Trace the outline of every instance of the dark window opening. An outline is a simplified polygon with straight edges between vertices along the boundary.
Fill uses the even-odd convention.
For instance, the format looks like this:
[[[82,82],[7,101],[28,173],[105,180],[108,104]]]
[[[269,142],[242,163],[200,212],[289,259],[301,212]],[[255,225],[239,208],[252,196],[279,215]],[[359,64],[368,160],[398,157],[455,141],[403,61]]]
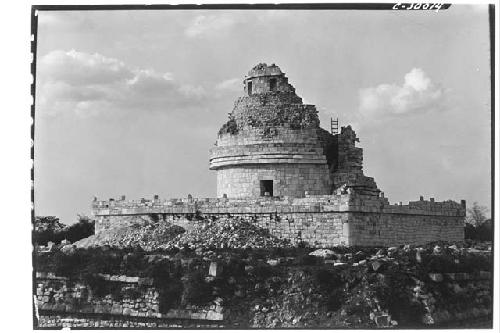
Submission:
[[[277,85],[277,80],[275,78],[271,78],[273,79],[270,79],[270,91],[272,92],[276,91]]]
[[[273,196],[273,181],[271,180],[261,180],[260,183],[260,190],[261,196]]]
[[[251,95],[252,93],[252,83],[253,82],[249,81],[247,87],[248,95]]]

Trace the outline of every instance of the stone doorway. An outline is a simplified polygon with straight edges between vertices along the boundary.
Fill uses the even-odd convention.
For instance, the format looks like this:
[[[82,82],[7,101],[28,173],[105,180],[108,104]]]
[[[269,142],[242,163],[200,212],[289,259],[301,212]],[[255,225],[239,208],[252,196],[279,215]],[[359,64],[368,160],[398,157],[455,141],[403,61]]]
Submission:
[[[260,183],[260,195],[263,196],[268,196],[272,197],[273,195],[273,181],[271,180],[261,180]]]
[[[270,91],[272,92],[276,91],[277,86],[277,82],[276,78],[271,78],[269,82],[270,82]]]

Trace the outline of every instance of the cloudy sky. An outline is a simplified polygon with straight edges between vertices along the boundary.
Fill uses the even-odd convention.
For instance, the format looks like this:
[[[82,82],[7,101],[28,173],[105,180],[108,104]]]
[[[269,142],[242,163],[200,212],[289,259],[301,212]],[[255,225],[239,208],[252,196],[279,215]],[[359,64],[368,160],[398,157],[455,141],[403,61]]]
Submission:
[[[342,125],[352,124],[360,139],[359,147],[364,148],[365,174],[373,176],[391,202],[415,200],[421,195],[439,200],[453,199],[490,205],[490,84],[488,19],[486,7],[455,6],[441,12],[345,11],[200,11],[84,11],[39,12],[35,138],[35,207],[37,215],[56,215],[66,224],[74,223],[78,214],[88,214],[93,196],[103,199],[123,195],[135,199],[158,194],[162,197],[214,197],[216,192],[215,172],[208,170],[208,150],[216,140],[216,133],[232,108],[235,98],[242,94],[242,77],[258,62],[279,64],[304,101],[317,106],[323,126],[328,129],[330,117],[338,117]]]

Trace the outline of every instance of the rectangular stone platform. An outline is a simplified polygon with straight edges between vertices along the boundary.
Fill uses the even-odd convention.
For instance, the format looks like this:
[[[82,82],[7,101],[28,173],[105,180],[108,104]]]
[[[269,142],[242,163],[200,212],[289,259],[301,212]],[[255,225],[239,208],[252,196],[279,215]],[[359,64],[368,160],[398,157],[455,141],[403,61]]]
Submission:
[[[459,203],[452,201],[439,202],[422,200],[411,202],[407,205],[397,204],[389,204],[388,199],[381,196],[365,195],[355,193],[333,195],[315,196],[308,195],[304,198],[276,198],[230,199],[222,198],[161,200],[157,197],[153,200],[130,201],[122,200],[95,201],[92,206],[92,212],[96,219],[96,233],[123,225],[124,221],[134,217],[154,221],[164,221],[183,226],[197,222],[192,216],[233,216],[241,218],[259,227],[267,229],[275,236],[288,239],[294,244],[305,242],[311,246],[325,247],[338,245],[379,246],[391,246],[405,244],[419,245],[434,241],[462,241],[464,237],[465,202]]]

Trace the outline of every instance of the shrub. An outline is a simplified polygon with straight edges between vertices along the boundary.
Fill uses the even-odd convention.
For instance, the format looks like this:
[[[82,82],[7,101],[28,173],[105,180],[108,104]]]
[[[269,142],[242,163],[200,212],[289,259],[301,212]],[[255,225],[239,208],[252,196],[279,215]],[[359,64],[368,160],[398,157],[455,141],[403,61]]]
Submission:
[[[90,288],[94,295],[101,298],[109,294],[110,294],[116,299],[119,294],[116,290],[117,284],[110,283],[106,281],[101,277],[97,275],[93,274],[87,274],[82,275],[82,278]]]
[[[95,221],[90,219],[89,217],[83,216],[78,216],[79,221],[78,222],[66,228],[62,231],[62,235],[63,239],[66,239],[72,243],[84,238],[86,238],[94,234],[95,230]]]
[[[403,322],[409,324],[419,324],[425,312],[424,308],[422,304],[413,300],[413,287],[416,285],[411,276],[402,272],[399,269],[390,267],[384,274],[379,276],[378,281],[374,283],[374,287],[375,293],[380,302],[381,307],[389,310],[393,318],[399,322]]]
[[[227,264],[225,264],[222,272],[224,277],[228,277],[232,276],[235,277],[239,277],[245,275],[245,263],[241,260],[237,259],[239,258],[232,257]]]
[[[273,276],[275,274],[275,270],[270,266],[266,264],[260,264],[260,263],[255,266],[253,271],[252,274],[258,278],[264,280],[268,278]]]
[[[182,304],[185,305],[189,304],[200,305],[207,303],[212,298],[211,289],[205,281],[204,276],[201,272],[197,271],[188,274],[184,279],[184,284],[183,282],[184,289],[182,295]]]
[[[271,257],[284,257],[285,255],[285,251],[284,249],[279,247],[277,247],[269,249],[269,253]]]
[[[219,135],[231,133],[229,134],[237,134],[238,132],[238,127],[236,121],[230,115],[230,118],[222,127],[219,131]]]
[[[34,244],[43,245],[47,245],[49,241],[57,244],[61,242],[64,239],[62,235],[51,230],[45,230],[43,231],[33,231],[32,234],[32,239]]]
[[[476,240],[477,238],[477,231],[475,226],[469,223],[465,223],[464,230],[464,236],[466,240]]]
[[[302,265],[306,266],[315,265],[321,262],[321,258],[318,258],[314,256],[310,256],[309,254],[305,253],[306,254],[301,254],[296,257],[295,262],[298,265]]]
[[[159,291],[159,304],[160,312],[164,313],[168,312],[169,309],[177,307],[180,303],[183,290],[183,285],[180,279],[182,272],[182,267],[180,262],[168,262],[166,263],[157,263],[149,266],[145,271],[145,275],[153,278],[153,284]]]
[[[37,231],[48,231],[57,232],[63,229],[65,226],[64,224],[60,223],[59,218],[58,218],[54,216],[37,216],[35,217],[34,226],[34,230]]]
[[[72,243],[84,238],[88,237],[94,234],[95,226],[95,221],[90,219],[89,217],[78,215],[78,222],[70,226],[66,226],[63,228],[64,225],[60,224],[58,219],[54,217],[35,217],[35,229],[32,234],[33,243],[41,245],[47,245],[49,241],[58,244],[63,240],[66,239]]]
[[[345,300],[345,294],[342,288],[336,288],[332,290],[331,290],[327,297],[326,302],[326,306],[328,311],[336,311],[340,309],[343,305]]]
[[[179,280],[172,279],[168,280],[168,282],[159,288],[160,297],[159,295],[159,309],[161,313],[165,313],[169,310],[173,308],[177,308],[181,302],[181,298],[183,291],[183,284]]]
[[[329,270],[327,269],[322,268],[315,271],[314,271],[313,275],[315,280],[319,285],[322,288],[327,290],[333,287],[337,287],[341,285],[342,284],[342,280],[340,274],[336,271]]]
[[[477,227],[477,239],[481,241],[492,241],[493,235],[492,219],[488,219],[482,224]]]
[[[58,252],[53,255],[51,259],[54,271],[56,275],[70,277],[75,276],[81,273],[83,267],[89,264],[89,258],[81,251],[76,251],[71,254],[65,254],[61,252]]]
[[[465,238],[469,240],[486,241],[492,241],[493,233],[492,224],[491,219],[489,219],[478,225],[474,225],[470,223],[466,223],[464,228]]]
[[[58,252],[45,254],[37,254],[35,258],[36,271],[52,271],[58,275],[69,277],[79,277],[88,274],[106,273],[113,274],[119,274],[121,270],[121,264],[123,256],[122,251],[110,251],[103,248],[91,248],[87,249],[78,249],[71,253]]]
[[[322,294],[326,296],[326,306],[329,311],[337,311],[343,305],[345,296],[343,289],[343,282],[341,276],[337,271],[333,271],[321,268],[313,272],[314,282],[318,285],[320,289]]]

